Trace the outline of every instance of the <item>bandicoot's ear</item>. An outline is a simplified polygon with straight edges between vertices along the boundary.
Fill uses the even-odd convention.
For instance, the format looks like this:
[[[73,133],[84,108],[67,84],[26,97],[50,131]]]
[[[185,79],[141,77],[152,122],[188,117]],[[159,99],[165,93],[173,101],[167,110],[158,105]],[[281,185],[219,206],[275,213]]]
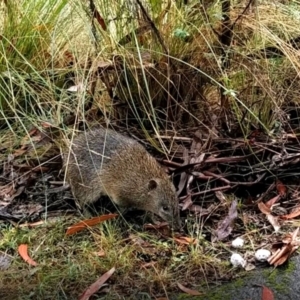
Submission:
[[[148,184],[148,188],[150,191],[156,189],[158,185],[157,181],[153,179],[151,179]]]

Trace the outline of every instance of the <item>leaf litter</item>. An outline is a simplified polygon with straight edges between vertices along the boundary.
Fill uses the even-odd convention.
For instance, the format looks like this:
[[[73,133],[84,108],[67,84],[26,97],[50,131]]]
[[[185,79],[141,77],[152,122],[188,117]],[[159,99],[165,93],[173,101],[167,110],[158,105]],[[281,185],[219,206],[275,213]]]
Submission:
[[[283,148],[285,144],[292,145],[296,140],[287,135],[274,140],[260,140],[255,136],[248,139],[213,137],[203,130],[202,134],[197,131],[189,140],[183,134],[176,140],[170,154],[174,157],[172,161],[161,159],[161,163],[168,168],[170,173],[174,176],[180,201],[181,217],[190,220],[194,218],[195,229],[200,225],[207,240],[228,243],[239,235],[246,234],[253,237],[256,244],[263,244],[272,251],[272,256],[268,259],[269,265],[278,266],[287,261],[299,246],[297,230],[285,236],[280,233],[275,243],[271,236],[273,232],[277,232],[300,214],[300,193],[299,186],[300,180],[295,177],[290,184],[284,177],[296,171],[300,162],[300,155],[294,147]],[[52,142],[50,136],[34,129],[30,134],[30,139],[24,139],[21,144],[21,148],[15,150],[2,165],[0,181],[0,217],[7,220],[18,221],[19,223],[43,225],[43,222],[39,223],[45,210],[44,197],[48,196],[48,217],[51,218],[51,212],[64,214],[69,210],[72,215],[76,212],[70,192],[65,189],[59,173],[60,165],[54,158],[60,156],[57,150],[48,153],[37,163],[36,157],[32,156],[25,160],[24,155],[34,149],[39,149]],[[173,240],[181,251],[186,252],[192,247],[199,244],[197,233],[185,230],[185,234],[178,234],[171,238],[167,223],[161,222],[154,224],[145,224],[143,229],[156,235],[157,239],[168,241]],[[154,268],[160,253],[153,245],[141,241],[134,253],[146,259],[140,263],[140,268]],[[68,235],[99,223],[104,214],[91,221],[86,220],[74,225],[67,231]],[[244,231],[244,227],[249,223],[257,225],[257,233],[269,223],[267,234],[259,237]],[[132,237],[123,241],[138,246]],[[164,255],[168,256],[172,255],[170,250],[166,250]],[[229,253],[224,253],[224,259],[229,259]],[[107,255],[100,250],[98,257]],[[25,256],[25,260],[31,262],[30,257]],[[272,174],[279,174],[275,178]],[[238,210],[238,203],[242,207]],[[240,248],[241,253],[246,251]]]

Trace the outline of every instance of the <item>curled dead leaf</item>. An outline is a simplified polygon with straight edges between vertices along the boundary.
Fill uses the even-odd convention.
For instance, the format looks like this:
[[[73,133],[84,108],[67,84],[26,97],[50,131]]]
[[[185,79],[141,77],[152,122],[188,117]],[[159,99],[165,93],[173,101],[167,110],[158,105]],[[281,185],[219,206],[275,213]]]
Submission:
[[[280,216],[281,219],[286,220],[295,218],[299,216],[300,214],[300,207],[297,208],[292,212],[288,214]]]
[[[258,205],[259,210],[264,214],[267,215],[271,214],[271,212],[270,208],[265,205],[265,203],[261,202],[259,202]]]
[[[265,204],[267,208],[271,208],[281,197],[281,195],[278,195],[274,197],[265,203]]]
[[[29,257],[28,252],[28,245],[26,244],[21,244],[20,246],[19,244],[18,250],[19,254],[23,259],[23,260],[29,264],[29,265],[36,266],[38,265],[34,260]]]

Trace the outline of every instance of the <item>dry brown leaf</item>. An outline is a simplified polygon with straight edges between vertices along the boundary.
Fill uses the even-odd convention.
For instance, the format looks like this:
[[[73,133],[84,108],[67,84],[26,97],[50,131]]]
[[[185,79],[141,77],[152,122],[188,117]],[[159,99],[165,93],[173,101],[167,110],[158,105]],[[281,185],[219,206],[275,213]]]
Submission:
[[[16,149],[13,154],[15,158],[16,157],[21,156],[27,152],[27,149]]]
[[[186,172],[182,172],[180,176],[180,180],[178,185],[177,194],[178,195],[182,192],[187,183],[188,178],[188,174]],[[183,166],[188,164],[190,159],[189,152],[187,148],[184,148],[183,151]]]
[[[217,198],[218,200],[219,198],[220,203],[226,203],[226,198],[223,192],[221,191],[217,191],[216,190],[215,195]]]
[[[274,216],[270,214],[266,215],[266,216],[269,222],[273,227],[275,232],[278,232],[279,231],[281,226],[279,222],[278,223],[279,218],[278,216]]]
[[[14,183],[12,182],[4,186],[1,186],[0,189],[0,198],[6,200],[10,198],[15,192]],[[8,203],[9,205],[9,202]]]
[[[196,296],[199,295],[203,294],[198,291],[187,288],[178,282],[177,281],[177,285],[179,288],[180,289],[184,292],[190,295]]]
[[[292,233],[290,233],[286,234],[282,239],[282,242],[280,243],[282,246],[282,243],[287,244],[291,243],[291,242],[293,238],[291,234]]]
[[[270,208],[265,205],[265,203],[261,202],[259,202],[258,205],[259,210],[264,214],[267,215],[271,214],[271,212]]]
[[[276,182],[276,188],[280,196],[285,197],[287,192],[287,190],[286,186],[284,186],[282,182],[278,180]]]
[[[265,203],[265,205],[267,208],[271,208],[281,197],[281,195],[278,195],[274,197]]]
[[[292,212],[288,214],[280,216],[280,218],[284,220],[291,219],[298,217],[300,214],[300,207],[297,208]]]
[[[237,202],[236,200],[232,201],[232,202],[227,215],[224,220],[222,220],[218,223],[218,227],[216,231],[217,239],[218,240],[220,241],[225,239],[232,231],[233,227],[233,222],[237,217]]]
[[[275,300],[273,292],[268,288],[265,286],[263,286],[262,295],[262,296],[261,300]]]
[[[178,237],[174,237],[174,242],[175,240],[178,244],[189,245],[196,245],[197,242],[195,238],[188,237],[182,236]]]
[[[259,202],[258,205],[259,210],[264,214],[265,214],[269,222],[273,227],[276,233],[277,232],[278,232],[281,226],[280,227],[279,218],[280,217],[274,216],[271,214],[271,210],[265,203],[261,202]],[[272,203],[274,199],[275,200],[278,201],[275,199],[279,196],[277,196],[270,200]]]
[[[114,218],[118,216],[118,214],[106,214],[108,215],[104,215],[96,217],[90,219],[84,220],[71,226],[67,229],[66,235],[71,235],[83,230],[84,229],[88,227],[96,225],[104,221]]]
[[[300,243],[297,238],[299,230],[299,226],[292,234],[289,234],[289,237],[284,238],[284,241],[276,244],[276,249],[279,245],[280,249],[279,247],[276,252],[268,259],[268,262],[276,267],[280,265],[281,265],[288,260],[288,259],[295,251],[299,247]]]
[[[20,195],[21,195],[24,190],[25,190],[25,186],[21,186],[16,189],[18,190],[14,190],[14,192],[9,198],[5,199],[10,202]]]
[[[275,261],[272,265],[276,266],[275,267],[279,266],[283,264],[287,261],[290,256],[290,253],[287,252],[285,253]]]
[[[19,254],[23,259],[23,260],[29,264],[29,265],[36,266],[38,265],[34,260],[29,257],[28,252],[28,245],[26,244],[21,244],[20,246],[19,244],[18,250]]]
[[[291,254],[295,251],[293,246],[289,244],[290,245],[285,245],[282,249],[278,249],[268,260],[268,262],[276,267],[281,265],[287,261]]]
[[[110,278],[115,271],[115,267],[114,267],[111,269],[100,277],[100,278],[88,287],[79,298],[79,300],[87,300],[100,289],[105,282]]]

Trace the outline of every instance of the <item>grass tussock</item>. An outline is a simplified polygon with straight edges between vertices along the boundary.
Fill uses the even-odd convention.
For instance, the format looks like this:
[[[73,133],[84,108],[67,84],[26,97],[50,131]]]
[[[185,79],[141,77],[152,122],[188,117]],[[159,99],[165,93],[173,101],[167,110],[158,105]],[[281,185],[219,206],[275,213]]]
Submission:
[[[291,77],[297,76],[298,64],[298,52],[291,39],[298,37],[299,33],[296,24],[300,23],[295,3],[284,5],[280,3],[262,4],[243,12],[245,6],[233,4],[230,11],[234,26],[229,46],[224,46],[221,41],[222,27],[222,7],[217,4],[205,7],[196,2],[187,6],[178,5],[174,2],[145,4],[141,3],[115,3],[112,7],[105,1],[95,2],[96,8],[106,21],[104,28],[99,22],[89,23],[89,6],[84,6],[74,1],[70,3],[62,1],[47,4],[39,3],[33,9],[27,1],[16,4],[7,2],[3,27],[2,62],[0,66],[2,82],[1,86],[2,124],[10,125],[16,120],[26,128],[31,124],[38,126],[42,120],[50,120],[54,126],[62,127],[70,115],[76,114],[77,121],[86,118],[85,109],[95,107],[108,119],[130,126],[136,124],[144,130],[180,129],[187,126],[205,125],[209,127],[210,116],[222,113],[222,108],[231,109],[245,135],[254,124],[268,131],[272,129],[279,113],[270,117],[270,111],[280,111],[286,104],[296,102],[296,86]],[[76,87],[74,92],[67,91],[71,86]],[[20,15],[12,15],[11,11],[17,11]]]

